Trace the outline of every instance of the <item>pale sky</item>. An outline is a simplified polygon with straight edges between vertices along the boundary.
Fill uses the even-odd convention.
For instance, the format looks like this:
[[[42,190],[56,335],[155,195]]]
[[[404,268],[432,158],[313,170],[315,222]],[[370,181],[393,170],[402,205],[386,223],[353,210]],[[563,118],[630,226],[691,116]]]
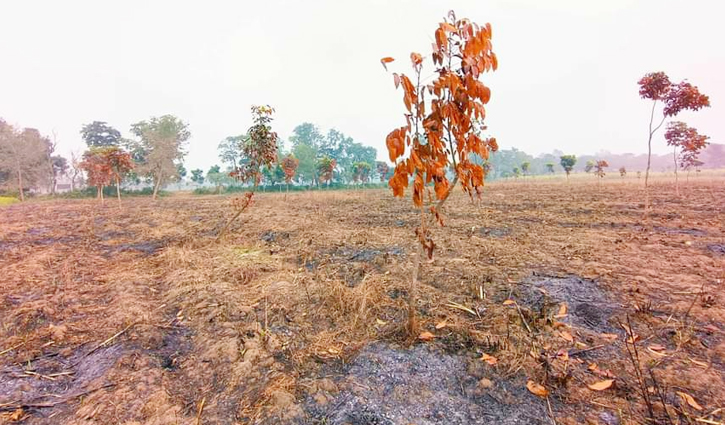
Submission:
[[[534,155],[559,149],[568,153],[645,152],[650,103],[638,97],[636,81],[648,71],[666,71],[674,82],[686,78],[711,97],[712,107],[696,113],[684,113],[679,117],[720,143],[725,143],[725,46],[725,3],[718,1],[617,0],[599,1],[566,0],[386,1],[309,0],[305,1],[62,1],[2,0],[0,7],[0,116],[10,123],[57,133],[61,154],[84,149],[79,131],[84,122],[107,121],[128,137],[130,124],[153,116],[173,114],[188,122],[192,133],[186,167],[206,169],[218,161],[216,146],[225,136],[243,133],[251,124],[249,109],[251,104],[271,104],[277,111],[274,127],[285,140],[296,125],[309,120],[325,130],[335,127],[362,143],[377,147],[380,160],[387,157],[384,140],[389,131],[404,122],[402,96],[378,61],[385,56],[397,57],[390,70],[410,72],[408,57],[411,51],[428,52],[436,25],[451,7],[462,17],[493,26],[493,44],[500,63],[498,71],[481,78],[493,90],[486,123],[502,148],[516,147]],[[662,132],[656,140],[655,152],[666,152]]]

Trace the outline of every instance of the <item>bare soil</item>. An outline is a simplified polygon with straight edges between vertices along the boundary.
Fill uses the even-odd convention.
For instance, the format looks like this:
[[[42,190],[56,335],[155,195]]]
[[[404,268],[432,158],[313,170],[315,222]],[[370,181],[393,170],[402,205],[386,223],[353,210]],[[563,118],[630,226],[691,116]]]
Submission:
[[[229,197],[177,195],[159,200],[131,199],[103,206],[90,200],[28,202],[0,208],[0,422],[39,424],[278,424],[505,424],[556,423],[628,424],[647,423],[647,411],[625,340],[630,324],[658,422],[722,424],[725,413],[725,309],[722,290],[725,273],[725,181],[693,179],[678,198],[671,184],[660,181],[653,186],[654,208],[649,222],[642,219],[642,188],[637,184],[605,181],[602,185],[578,181],[570,184],[533,181],[489,184],[480,203],[458,193],[445,205],[445,227],[432,231],[437,247],[433,261],[424,263],[416,302],[421,330],[435,335],[428,341],[407,337],[404,330],[410,282],[416,249],[414,231],[419,216],[409,199],[394,199],[388,191],[321,192],[262,195],[222,242],[214,244],[215,232],[231,213]],[[543,399],[526,390],[528,380],[545,386],[550,394]],[[596,392],[587,385],[613,378],[612,387]]]

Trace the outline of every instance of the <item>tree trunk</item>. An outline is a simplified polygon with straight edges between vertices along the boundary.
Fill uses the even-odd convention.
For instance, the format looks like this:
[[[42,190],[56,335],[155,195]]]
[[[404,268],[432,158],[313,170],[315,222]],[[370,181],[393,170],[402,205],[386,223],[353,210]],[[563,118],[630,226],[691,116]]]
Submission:
[[[101,198],[101,186],[97,186],[97,199],[100,200]]]
[[[647,164],[645,176],[645,195],[644,214],[644,218],[648,220],[649,214],[649,198],[648,179],[649,173],[651,166],[651,144],[653,135],[661,126],[664,122],[666,116],[663,116],[662,120],[656,128],[652,128],[655,110],[657,102],[655,99],[652,106],[651,117],[649,126],[648,149]]]
[[[120,205],[121,201],[120,184],[120,179],[117,175],[116,180],[117,198]]]
[[[18,179],[19,197],[21,202],[25,201],[24,200],[23,182],[22,179],[22,172],[19,168],[17,173],[18,175]]]
[[[675,146],[673,150],[673,157],[674,167],[675,179],[676,195],[679,196],[678,175],[677,154],[677,147]]]
[[[104,195],[103,190],[104,186],[100,186],[100,195],[101,203],[103,206],[104,202]]]
[[[155,200],[157,199],[158,191],[161,183],[161,179],[160,178],[156,178],[154,184],[154,188],[153,192],[152,199]]]

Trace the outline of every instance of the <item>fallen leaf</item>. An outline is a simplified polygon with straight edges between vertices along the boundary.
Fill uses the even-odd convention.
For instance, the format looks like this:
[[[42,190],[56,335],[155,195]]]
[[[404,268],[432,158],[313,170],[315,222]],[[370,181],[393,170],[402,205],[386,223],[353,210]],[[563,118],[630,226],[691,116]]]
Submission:
[[[529,380],[526,385],[527,389],[532,393],[540,397],[544,397],[548,396],[549,392],[545,387],[533,381]]]
[[[510,305],[515,304],[515,301],[511,300],[512,299],[508,299],[503,302],[503,305]]]
[[[335,348],[329,348],[328,351],[331,354],[339,354],[340,352],[341,351]]]
[[[647,347],[650,349],[656,351],[661,351],[665,350],[665,347],[661,345],[657,344],[654,344]]]
[[[566,304],[562,304],[559,309],[558,314],[555,315],[554,318],[562,318],[567,316],[567,306]]]
[[[387,322],[380,319],[376,319],[376,323],[381,326],[386,325],[387,323]]]
[[[435,325],[435,329],[439,330],[445,328],[447,326],[447,322],[445,320],[440,322]]]
[[[602,391],[607,389],[611,387],[615,380],[611,379],[607,379],[609,380],[605,380],[597,382],[596,383],[587,385],[589,389],[596,391]]]
[[[560,331],[559,334],[562,338],[569,342],[573,342],[574,340],[573,336],[568,332],[566,331]]]
[[[567,328],[569,327],[569,325],[563,322],[562,322],[557,321],[553,323],[553,327],[556,328],[564,327]]]
[[[569,350],[561,349],[557,352],[556,357],[561,359],[565,361],[569,360],[569,356],[568,351]]]
[[[578,340],[575,344],[576,347],[580,349],[584,349],[588,347],[587,344],[583,343],[579,341]]]
[[[426,331],[424,332],[423,332],[419,335],[418,339],[425,341],[429,341],[435,338],[435,335],[430,332]]]
[[[497,358],[493,356],[491,356],[485,353],[482,354],[481,360],[487,363],[492,366],[497,364]]]
[[[686,393],[677,391],[679,392],[676,393],[689,405],[693,408],[699,411],[703,409],[694,399],[693,397]]]
[[[664,353],[660,351],[665,349],[663,346],[660,350],[659,347],[654,347],[650,346],[646,348],[649,352],[657,356],[667,356],[667,353]]]
[[[598,369],[598,365],[594,363],[590,363],[587,370],[594,371]]]
[[[609,341],[613,341],[619,338],[617,334],[612,334],[604,333],[600,335],[603,339],[605,339]]]

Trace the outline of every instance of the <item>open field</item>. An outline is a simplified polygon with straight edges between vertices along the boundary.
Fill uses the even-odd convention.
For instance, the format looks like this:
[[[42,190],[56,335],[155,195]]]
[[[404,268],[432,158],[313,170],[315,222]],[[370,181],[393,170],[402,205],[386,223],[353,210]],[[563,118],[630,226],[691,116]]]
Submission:
[[[120,207],[113,201],[69,200],[16,204],[0,208],[0,421],[34,424],[232,424],[255,423],[356,424],[578,424],[646,424],[647,410],[626,341],[629,324],[655,415],[666,423],[663,403],[674,423],[723,423],[725,402],[725,182],[721,179],[692,179],[676,198],[671,182],[654,183],[651,223],[642,222],[642,190],[633,178],[629,184],[609,176],[601,186],[578,179],[572,182],[520,181],[489,184],[479,204],[457,192],[444,208],[445,231],[435,228],[436,254],[432,262],[424,264],[417,306],[422,330],[436,335],[431,341],[409,341],[404,334],[408,290],[416,244],[413,233],[418,216],[409,199],[394,199],[386,190],[278,194],[262,194],[222,243],[214,243],[215,232],[230,213],[228,197],[177,195],[154,201],[144,198],[126,199]],[[529,380],[545,385],[549,398],[537,397],[525,389]],[[587,385],[613,378],[613,386],[597,392]]]

